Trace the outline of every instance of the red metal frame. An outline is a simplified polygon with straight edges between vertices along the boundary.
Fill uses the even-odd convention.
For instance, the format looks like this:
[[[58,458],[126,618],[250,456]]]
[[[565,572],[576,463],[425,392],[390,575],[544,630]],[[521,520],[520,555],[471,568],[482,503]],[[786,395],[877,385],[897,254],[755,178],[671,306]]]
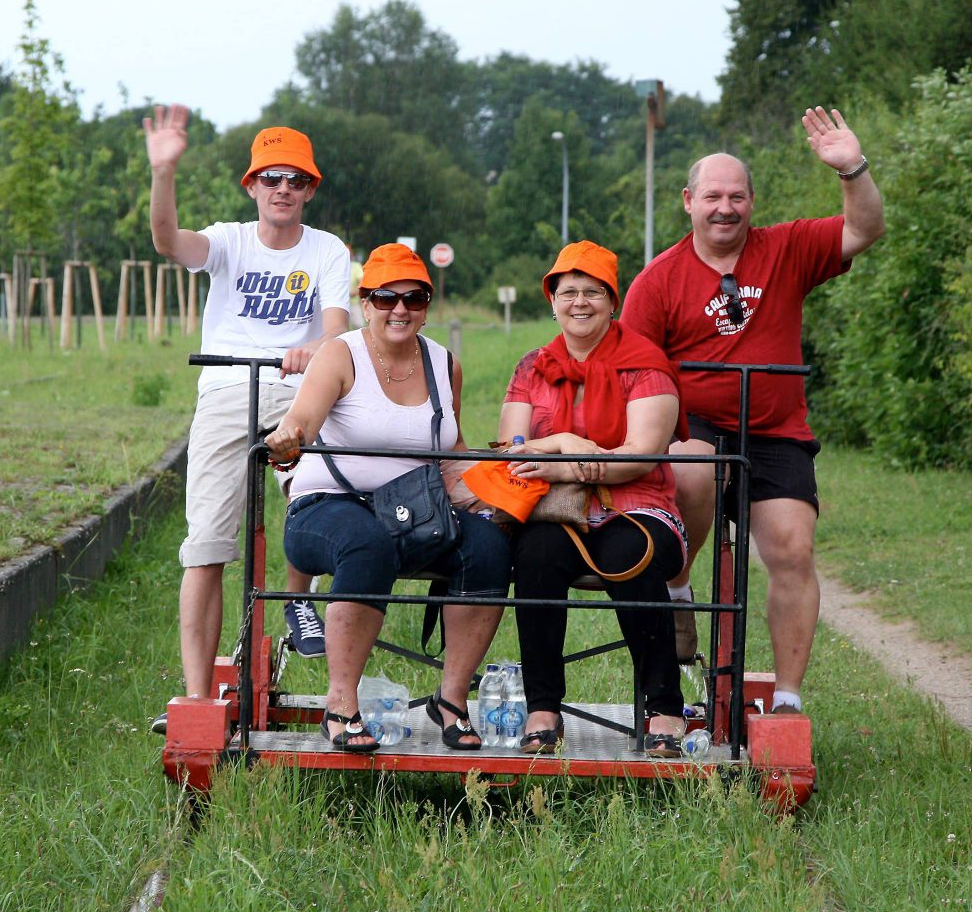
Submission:
[[[484,754],[444,752],[437,756],[398,754],[387,748],[373,754],[359,755],[336,752],[251,751],[249,746],[231,738],[231,731],[240,718],[240,667],[232,657],[217,658],[211,699],[175,698],[168,703],[168,730],[162,759],[165,773],[175,781],[201,792],[210,787],[213,768],[225,757],[250,752],[264,762],[310,769],[452,772],[464,775],[475,769],[487,776],[511,775],[515,780],[524,775],[624,776],[634,778],[696,778],[714,775],[726,767],[724,763],[675,760],[640,762],[570,759],[553,756],[489,756]],[[743,712],[741,720],[741,743],[748,749],[748,758],[730,763],[740,769],[750,767],[759,773],[764,795],[788,812],[808,801],[816,778],[811,757],[811,724],[803,714],[764,715],[755,708],[759,700],[768,709],[774,682],[773,674],[748,673],[743,675]],[[273,653],[271,637],[265,633],[264,599],[254,598],[243,610],[250,613],[249,632],[251,731],[262,732],[288,724],[313,724],[321,722],[322,710],[275,707],[272,697]],[[726,523],[718,546],[722,558],[714,603],[745,607],[745,592],[738,592],[733,548]],[[732,678],[728,673],[715,674],[710,710],[714,743],[728,743],[731,725]],[[733,665],[737,625],[744,622],[738,611],[716,612],[717,647],[712,660],[718,670]],[[263,523],[261,494],[252,526],[252,577],[256,591],[262,591],[266,566],[266,538]]]

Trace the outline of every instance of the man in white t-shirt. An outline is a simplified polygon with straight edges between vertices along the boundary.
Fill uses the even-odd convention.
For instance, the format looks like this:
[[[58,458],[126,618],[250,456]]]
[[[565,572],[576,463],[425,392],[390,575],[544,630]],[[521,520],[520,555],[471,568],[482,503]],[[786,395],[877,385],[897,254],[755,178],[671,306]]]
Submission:
[[[303,207],[314,195],[321,178],[308,136],[283,126],[261,130],[252,144],[250,165],[240,182],[257,206],[258,220],[250,223],[217,223],[197,232],[178,227],[174,172],[187,144],[188,109],[174,105],[143,121],[152,175],[150,209],[153,242],[158,253],[193,271],[206,270],[212,279],[203,317],[201,352],[208,354],[283,359],[280,372],[263,371],[260,386],[259,421],[262,429],[275,425],[288,409],[307,364],[323,341],[348,330],[349,255],[344,243],[332,234],[301,225]],[[188,696],[209,697],[222,623],[222,582],[224,565],[239,558],[237,541],[244,498],[247,439],[248,367],[205,367],[200,374],[196,411],[190,432],[186,500],[188,534],[179,552],[184,573],[180,594],[180,629],[183,669]],[[324,629],[310,601],[286,604],[285,615],[298,651],[305,656],[324,654]],[[288,591],[306,591],[310,580],[288,567]],[[153,722],[153,731],[164,732],[167,720],[164,713]]]

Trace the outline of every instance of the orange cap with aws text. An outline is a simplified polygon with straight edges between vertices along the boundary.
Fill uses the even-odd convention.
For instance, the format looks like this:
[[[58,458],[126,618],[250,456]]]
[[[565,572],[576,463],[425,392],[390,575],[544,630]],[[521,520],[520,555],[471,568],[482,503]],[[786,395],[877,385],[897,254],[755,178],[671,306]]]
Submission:
[[[475,464],[461,475],[467,486],[480,500],[508,513],[520,522],[526,522],[535,505],[550,490],[550,484],[542,479],[526,479],[511,475],[507,461],[482,461]]]
[[[287,127],[276,126],[264,129],[257,134],[251,146],[251,159],[249,167],[241,180],[241,184],[245,187],[254,173],[275,165],[296,168],[314,177],[312,184],[316,187],[321,179],[321,175],[314,161],[311,141],[305,134]]]

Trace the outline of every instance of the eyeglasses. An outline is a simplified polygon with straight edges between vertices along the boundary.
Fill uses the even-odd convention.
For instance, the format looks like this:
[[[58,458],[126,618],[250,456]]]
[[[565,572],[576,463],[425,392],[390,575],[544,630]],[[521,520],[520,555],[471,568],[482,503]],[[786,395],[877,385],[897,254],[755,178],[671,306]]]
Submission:
[[[283,179],[286,179],[288,184],[291,189],[298,191],[304,190],[311,182],[313,178],[309,175],[296,172],[273,170],[265,170],[256,174],[256,176],[264,187],[272,189],[278,187]]]
[[[744,315],[742,300],[739,293],[739,288],[736,278],[733,274],[729,273],[721,276],[720,285],[721,291],[727,298],[726,308],[727,314],[731,322],[737,326],[743,323]]]
[[[400,293],[384,288],[373,289],[366,298],[380,311],[392,311],[400,300],[408,310],[414,312],[426,309],[431,301],[431,293],[424,289],[414,289]]]
[[[593,288],[575,289],[577,288],[558,289],[555,293],[555,297],[560,300],[568,303],[572,303],[582,295],[585,300],[589,302],[594,301],[602,301],[608,294],[608,290],[603,287],[598,288]]]

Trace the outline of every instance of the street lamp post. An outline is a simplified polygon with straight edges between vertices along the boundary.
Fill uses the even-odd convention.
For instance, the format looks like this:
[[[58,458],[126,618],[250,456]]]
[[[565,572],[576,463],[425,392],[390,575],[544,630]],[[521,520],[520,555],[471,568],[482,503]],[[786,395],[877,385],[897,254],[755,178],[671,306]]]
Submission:
[[[562,188],[562,242],[566,246],[568,242],[569,185],[569,170],[568,155],[565,136],[563,132],[559,131],[555,131],[550,135],[553,140],[562,144],[562,165],[563,169]]]
[[[653,170],[654,158],[654,133],[656,128],[663,129],[665,125],[664,112],[664,89],[662,80],[640,80],[635,84],[636,94],[646,99],[647,111],[646,137],[645,188],[645,230],[644,257],[646,265],[653,258],[653,240],[654,226],[653,222],[654,190]]]

